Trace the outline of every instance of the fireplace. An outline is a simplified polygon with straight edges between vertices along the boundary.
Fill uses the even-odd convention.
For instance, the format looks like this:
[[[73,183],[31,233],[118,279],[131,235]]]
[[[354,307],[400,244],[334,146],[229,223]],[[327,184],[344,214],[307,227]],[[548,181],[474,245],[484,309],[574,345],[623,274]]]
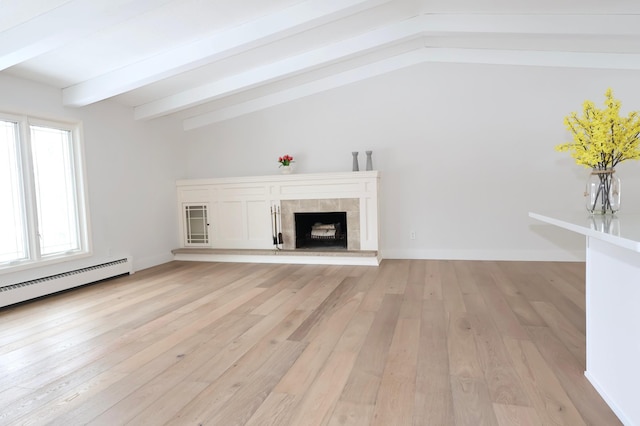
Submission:
[[[283,248],[289,250],[299,250],[297,236],[301,233],[297,230],[296,219],[297,215],[309,213],[318,214],[332,214],[339,213],[345,216],[344,220],[340,221],[322,219],[313,221],[310,226],[317,222],[340,223],[340,227],[345,239],[340,243],[340,247],[329,247],[335,245],[334,242],[324,242],[324,245],[315,240],[317,249],[327,248],[354,251],[361,250],[361,241],[360,200],[356,198],[344,198],[342,199],[309,199],[283,200],[281,204],[282,214],[281,213],[283,240]],[[299,248],[304,251],[310,247]]]
[[[178,181],[178,211],[189,205],[209,206],[213,233],[207,247],[183,247],[174,252],[174,260],[207,261],[227,261],[306,264],[378,265],[381,257],[379,250],[378,192],[380,176],[378,171],[362,171],[357,173],[348,172],[238,177],[234,178],[194,179]],[[340,225],[341,231],[346,227],[346,249],[296,249],[295,213],[331,213],[346,212],[346,226]],[[186,241],[184,223],[180,221],[181,241]],[[273,240],[274,228],[280,238],[276,248]]]
[[[307,213],[294,213],[295,229],[295,249],[324,249],[347,250],[347,212],[307,212]]]

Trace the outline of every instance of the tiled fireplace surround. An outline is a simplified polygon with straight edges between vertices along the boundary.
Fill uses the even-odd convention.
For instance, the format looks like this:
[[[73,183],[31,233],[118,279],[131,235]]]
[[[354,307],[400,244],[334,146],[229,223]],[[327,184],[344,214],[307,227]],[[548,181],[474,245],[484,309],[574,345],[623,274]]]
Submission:
[[[360,212],[359,207],[360,201],[356,198],[345,198],[341,199],[315,199],[285,200],[281,201],[281,216],[283,240],[283,249],[289,250],[295,249],[295,224],[294,213],[301,213],[346,212],[347,218],[347,250],[360,250]]]

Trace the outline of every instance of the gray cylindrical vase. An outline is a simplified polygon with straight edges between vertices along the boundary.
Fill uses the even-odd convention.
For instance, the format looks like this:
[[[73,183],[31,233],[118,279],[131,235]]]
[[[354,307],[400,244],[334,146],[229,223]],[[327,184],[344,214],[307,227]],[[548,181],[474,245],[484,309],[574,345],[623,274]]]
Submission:
[[[372,151],[365,151],[367,157],[366,158],[366,170],[369,171],[373,170],[372,159]]]
[[[352,172],[353,171],[359,171],[358,156],[358,152],[352,152],[353,160]]]

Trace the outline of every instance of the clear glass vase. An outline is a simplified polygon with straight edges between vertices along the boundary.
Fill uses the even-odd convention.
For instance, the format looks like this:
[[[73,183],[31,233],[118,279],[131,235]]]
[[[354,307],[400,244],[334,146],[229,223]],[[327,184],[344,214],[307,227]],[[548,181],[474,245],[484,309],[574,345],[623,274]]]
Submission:
[[[620,210],[620,180],[615,174],[615,170],[611,169],[593,169],[588,178],[585,189],[586,205],[587,211],[592,214],[614,214]]]

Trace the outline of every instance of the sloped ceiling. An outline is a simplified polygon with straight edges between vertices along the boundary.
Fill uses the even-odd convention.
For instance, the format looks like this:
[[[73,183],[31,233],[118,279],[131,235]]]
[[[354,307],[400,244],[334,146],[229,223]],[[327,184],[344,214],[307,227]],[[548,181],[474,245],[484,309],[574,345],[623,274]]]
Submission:
[[[65,106],[82,107],[108,98],[132,107],[136,120],[149,120],[173,113],[182,120],[187,131],[422,62],[480,63],[640,70],[640,3],[636,0],[219,0],[0,0],[0,72],[38,81],[61,89]]]

